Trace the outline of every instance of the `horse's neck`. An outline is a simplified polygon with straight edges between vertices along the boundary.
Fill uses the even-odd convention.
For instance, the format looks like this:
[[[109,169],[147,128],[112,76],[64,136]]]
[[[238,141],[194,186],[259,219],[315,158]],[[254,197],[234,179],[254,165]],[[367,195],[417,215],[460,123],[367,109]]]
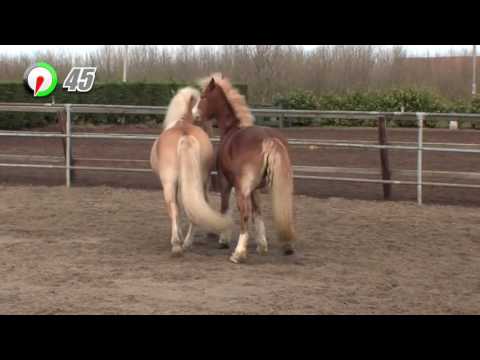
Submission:
[[[182,127],[182,126],[190,124],[191,126],[193,123],[193,118],[191,122],[187,119],[183,117],[176,121],[169,124],[165,127],[164,131],[174,128]]]
[[[217,123],[220,130],[221,136],[222,137],[229,133],[236,128],[238,128],[238,125],[239,121],[234,113],[227,107],[225,107],[224,110],[219,113],[217,117]]]

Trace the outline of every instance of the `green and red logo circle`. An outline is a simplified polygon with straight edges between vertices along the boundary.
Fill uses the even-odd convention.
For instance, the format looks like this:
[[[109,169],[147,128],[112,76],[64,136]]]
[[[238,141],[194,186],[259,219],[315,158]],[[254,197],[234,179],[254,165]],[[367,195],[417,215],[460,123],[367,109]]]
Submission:
[[[44,97],[50,95],[55,89],[58,83],[58,79],[56,71],[53,66],[47,63],[43,62],[38,62],[27,69],[24,74],[24,78],[23,78],[25,87],[31,92],[32,92],[34,97]]]

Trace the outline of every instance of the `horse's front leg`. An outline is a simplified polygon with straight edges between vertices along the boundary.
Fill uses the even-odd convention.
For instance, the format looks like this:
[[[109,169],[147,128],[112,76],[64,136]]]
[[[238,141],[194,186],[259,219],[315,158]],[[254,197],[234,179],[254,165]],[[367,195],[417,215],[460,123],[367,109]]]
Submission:
[[[225,215],[226,214],[230,215],[230,199],[232,188],[230,184],[220,171],[218,173],[218,181],[220,186],[221,196],[221,213]],[[233,229],[228,229],[219,235],[219,248],[229,248],[231,241]]]
[[[221,213],[224,214],[228,214],[229,217],[231,212],[230,209],[230,199],[232,187],[228,185],[228,188],[224,189],[222,189],[221,196]],[[233,229],[228,229],[219,235],[219,247],[222,248],[229,248],[230,246],[231,240],[233,233]]]

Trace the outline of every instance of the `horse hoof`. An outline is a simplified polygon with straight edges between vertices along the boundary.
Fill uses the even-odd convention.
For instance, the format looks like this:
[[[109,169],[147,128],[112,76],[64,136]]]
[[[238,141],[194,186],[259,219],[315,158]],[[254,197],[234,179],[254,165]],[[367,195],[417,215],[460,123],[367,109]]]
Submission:
[[[293,255],[295,252],[294,248],[290,245],[286,245],[283,249],[283,251],[284,255],[290,256],[288,255]]]
[[[219,235],[214,233],[207,233],[205,238],[208,240],[217,240],[219,239]]]
[[[239,264],[245,262],[246,258],[246,255],[239,255],[234,253],[230,258],[230,261],[236,264]]]
[[[256,250],[258,254],[263,256],[267,255],[268,251],[267,247],[259,246],[257,246]]]
[[[172,257],[179,257],[183,255],[183,249],[180,247],[176,248],[172,248],[172,249],[171,253]]]

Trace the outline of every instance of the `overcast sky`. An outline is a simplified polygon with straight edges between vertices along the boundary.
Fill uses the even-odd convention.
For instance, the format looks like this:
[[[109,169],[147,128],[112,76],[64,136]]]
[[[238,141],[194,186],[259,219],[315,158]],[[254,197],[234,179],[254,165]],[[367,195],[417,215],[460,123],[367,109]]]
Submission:
[[[50,49],[56,51],[63,51],[74,52],[79,54],[94,50],[102,45],[0,45],[0,54],[8,54],[12,55],[21,54],[33,54],[36,52]],[[403,45],[407,50],[410,55],[425,55],[426,53],[430,53],[430,55],[437,55],[448,54],[450,49],[461,50],[466,49],[470,51],[472,49],[472,45]],[[303,45],[306,49],[310,49],[319,45]],[[162,46],[174,47],[179,45],[157,45]],[[389,47],[393,45],[378,45],[381,46]]]

